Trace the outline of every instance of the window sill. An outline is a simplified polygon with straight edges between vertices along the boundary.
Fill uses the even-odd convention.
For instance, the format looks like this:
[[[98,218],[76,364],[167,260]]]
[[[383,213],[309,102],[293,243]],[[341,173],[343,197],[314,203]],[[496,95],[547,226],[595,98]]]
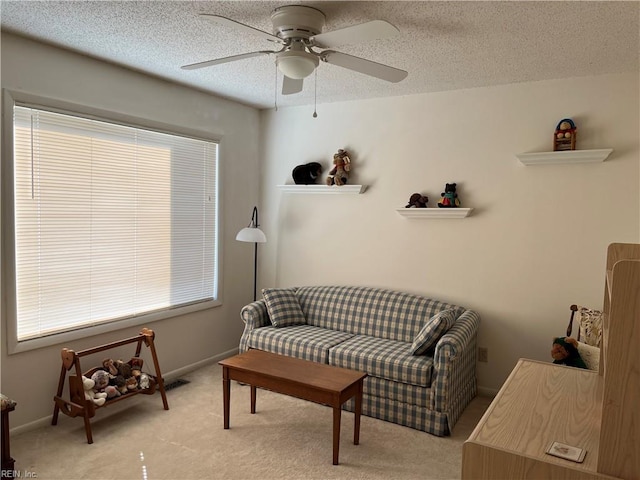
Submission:
[[[83,328],[42,337],[18,342],[16,338],[15,332],[10,332],[8,340],[8,354],[10,355],[38,349],[56,345],[67,344],[73,341],[141,325],[147,325],[154,322],[188,314],[195,312],[217,307],[222,305],[222,301],[217,300],[208,301],[147,314]]]

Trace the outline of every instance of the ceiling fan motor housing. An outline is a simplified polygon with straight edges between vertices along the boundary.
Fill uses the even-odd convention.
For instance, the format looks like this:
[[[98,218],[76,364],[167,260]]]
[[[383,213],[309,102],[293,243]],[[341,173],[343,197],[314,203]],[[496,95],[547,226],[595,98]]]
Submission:
[[[275,35],[282,39],[297,38],[307,38],[321,33],[325,25],[325,16],[323,12],[314,8],[305,6],[292,5],[277,8],[271,13],[271,18]]]

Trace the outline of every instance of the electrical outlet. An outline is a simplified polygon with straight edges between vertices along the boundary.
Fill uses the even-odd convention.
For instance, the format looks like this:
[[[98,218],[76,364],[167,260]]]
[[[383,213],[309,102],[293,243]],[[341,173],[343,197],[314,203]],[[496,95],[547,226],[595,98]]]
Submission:
[[[481,362],[488,362],[488,348],[484,347],[479,347],[478,350],[478,361]]]

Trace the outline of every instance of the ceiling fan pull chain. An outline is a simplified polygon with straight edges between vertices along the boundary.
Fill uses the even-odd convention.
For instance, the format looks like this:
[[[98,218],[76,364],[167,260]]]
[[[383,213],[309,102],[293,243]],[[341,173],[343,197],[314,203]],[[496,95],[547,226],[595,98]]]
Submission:
[[[313,118],[317,118],[317,110],[316,112],[317,106],[317,68],[315,69],[314,88],[314,107]]]
[[[275,110],[277,113],[278,109],[277,101],[278,87],[278,71],[277,62],[274,62],[275,70],[274,92],[274,104]]]

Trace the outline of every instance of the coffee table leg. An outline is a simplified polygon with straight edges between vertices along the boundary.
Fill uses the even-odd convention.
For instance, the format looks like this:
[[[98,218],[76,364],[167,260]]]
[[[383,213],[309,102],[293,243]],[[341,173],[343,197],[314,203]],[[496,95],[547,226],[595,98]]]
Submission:
[[[230,381],[228,373],[228,367],[223,367],[223,407],[224,429],[229,429],[230,402]]]
[[[341,408],[339,404],[333,407],[333,465],[338,465],[339,451],[340,432],[341,416]]]
[[[251,414],[255,414],[256,410],[256,387],[253,385],[250,386],[251,390]]]
[[[361,379],[358,388],[358,392],[355,398],[354,424],[354,445],[358,445],[359,443],[360,425],[362,405],[363,387],[363,383]]]

